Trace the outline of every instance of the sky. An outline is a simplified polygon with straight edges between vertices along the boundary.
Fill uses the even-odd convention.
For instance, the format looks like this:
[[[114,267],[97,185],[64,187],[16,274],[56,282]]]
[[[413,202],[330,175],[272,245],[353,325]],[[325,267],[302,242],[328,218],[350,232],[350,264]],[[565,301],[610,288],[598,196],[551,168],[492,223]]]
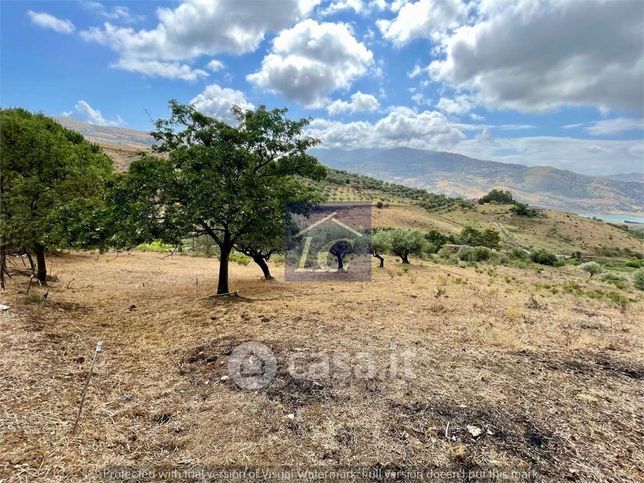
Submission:
[[[76,1],[4,1],[0,2],[0,106],[18,106],[56,116],[67,116],[84,122],[150,131],[153,119],[167,116],[169,99],[192,104],[205,113],[232,122],[230,105],[288,107],[290,117],[311,117],[309,132],[320,139],[322,147],[347,149],[405,147],[455,152],[483,159],[530,165],[547,165],[593,175],[644,172],[644,0],[288,0]]]

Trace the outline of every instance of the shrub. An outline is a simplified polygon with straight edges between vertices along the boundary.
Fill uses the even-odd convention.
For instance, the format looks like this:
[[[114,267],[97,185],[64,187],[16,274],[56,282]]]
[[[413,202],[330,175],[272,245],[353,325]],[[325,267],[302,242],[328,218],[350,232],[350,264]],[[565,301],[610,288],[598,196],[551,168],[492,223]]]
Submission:
[[[633,272],[633,281],[636,288],[640,290],[644,290],[644,268],[641,268]]]
[[[482,197],[478,200],[479,204],[492,203],[507,204],[514,203],[514,199],[511,192],[498,189],[492,189],[491,191]]]
[[[563,290],[568,293],[574,293],[578,295],[582,293],[583,291],[582,287],[576,282],[571,280],[567,280],[563,285]]]
[[[628,305],[629,301],[628,297],[621,293],[613,291],[606,293],[606,298],[612,302],[616,305],[623,311],[625,311]]]
[[[500,235],[498,231],[491,229],[486,229],[481,231],[469,226],[464,227],[459,236],[460,243],[471,246],[482,246],[490,248],[498,248],[500,241]]]
[[[376,204],[376,206],[378,209],[382,209],[384,207],[384,203],[382,201],[378,201]]]
[[[488,260],[490,259],[491,250],[489,248],[481,246],[477,246],[475,247],[461,247],[457,255],[460,260],[474,262],[478,262]]]
[[[525,260],[529,259],[529,253],[523,250],[516,248],[512,248],[508,256],[512,259],[519,260]]]
[[[644,260],[634,257],[631,258],[625,262],[626,267],[639,268],[644,267]]]
[[[534,209],[529,207],[529,205],[522,203],[517,202],[510,210],[513,213],[519,216],[530,217],[535,217],[538,215],[538,211]]]
[[[232,252],[229,257],[229,261],[236,263],[246,266],[250,263],[251,259],[251,258],[243,254],[236,252]]]
[[[602,281],[614,284],[617,287],[621,289],[626,289],[627,287],[626,279],[622,276],[615,274],[610,273],[606,273],[606,274],[602,276]]]
[[[433,245],[436,246],[437,251],[445,244],[454,242],[453,237],[448,235],[444,235],[438,231],[433,229],[426,233],[425,236],[426,240]]]
[[[530,259],[535,263],[551,266],[555,266],[558,260],[556,255],[545,250],[538,250],[530,254]]]
[[[592,262],[587,262],[580,265],[580,268],[590,274],[591,279],[593,277],[591,276],[598,274],[602,272],[602,267],[596,262],[594,262],[590,261]]]

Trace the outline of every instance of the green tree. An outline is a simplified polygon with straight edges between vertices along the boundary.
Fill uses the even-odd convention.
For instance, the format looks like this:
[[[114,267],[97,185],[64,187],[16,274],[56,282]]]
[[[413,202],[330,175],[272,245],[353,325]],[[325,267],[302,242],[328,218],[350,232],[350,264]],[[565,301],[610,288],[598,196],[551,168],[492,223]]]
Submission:
[[[232,126],[199,112],[191,106],[170,101],[170,119],[157,120],[152,134],[157,142],[156,149],[163,157],[147,156],[132,164],[115,195],[115,218],[131,222],[133,228],[124,239],[130,244],[151,239],[160,239],[169,243],[178,243],[186,237],[209,235],[219,247],[219,271],[217,294],[229,293],[228,274],[229,256],[235,244],[252,239],[257,227],[265,223],[270,224],[275,215],[276,204],[292,196],[299,197],[303,189],[297,176],[318,179],[324,178],[325,168],[306,152],[319,141],[302,133],[309,121],[305,119],[295,121],[286,118],[286,109],[268,110],[263,106],[251,111],[233,107],[238,125]]]
[[[413,229],[408,230],[395,230],[391,232],[391,252],[400,257],[403,264],[409,264],[409,259],[407,258],[411,255],[420,255],[424,250],[426,243],[424,236],[419,230]]]
[[[94,239],[82,229],[92,218],[94,212],[104,200],[107,184],[113,174],[112,162],[97,146],[86,141],[81,134],[63,127],[52,119],[41,114],[34,114],[22,109],[0,110],[0,245],[3,249],[12,248],[32,249],[36,256],[38,280],[45,285],[47,280],[46,251],[53,247],[86,246],[91,245]]]
[[[273,278],[268,265],[268,261],[274,253],[284,252],[285,244],[285,238],[288,233],[293,234],[298,231],[290,217],[285,217],[285,205],[289,204],[291,212],[306,213],[310,210],[312,203],[323,201],[323,196],[311,186],[296,179],[289,179],[275,185],[281,187],[281,191],[276,191],[276,195],[270,200],[272,208],[263,218],[257,219],[251,231],[241,235],[235,243],[234,248],[252,259],[261,269],[265,280],[272,280]]]
[[[492,189],[491,191],[479,199],[479,204],[491,203],[508,204],[514,203],[514,199],[512,194],[510,191],[506,191],[499,189]]]
[[[530,217],[536,217],[538,214],[537,210],[533,209],[527,204],[517,202],[511,207],[510,211],[515,214],[519,216]]]
[[[437,248],[435,249],[438,250],[445,244],[448,243],[454,243],[454,238],[450,235],[445,235],[434,229],[433,229],[428,232],[425,235],[426,240]]]
[[[371,255],[379,260],[379,267],[382,268],[384,267],[384,259],[383,255],[391,250],[391,234],[389,231],[381,230],[374,233],[371,238]]]
[[[459,236],[460,243],[471,246],[482,246],[495,249],[499,247],[500,243],[500,234],[496,230],[488,229],[481,231],[469,226],[464,227]]]
[[[590,274],[590,279],[594,275],[598,274],[602,272],[602,268],[601,265],[596,262],[587,262],[580,265],[580,268]]]

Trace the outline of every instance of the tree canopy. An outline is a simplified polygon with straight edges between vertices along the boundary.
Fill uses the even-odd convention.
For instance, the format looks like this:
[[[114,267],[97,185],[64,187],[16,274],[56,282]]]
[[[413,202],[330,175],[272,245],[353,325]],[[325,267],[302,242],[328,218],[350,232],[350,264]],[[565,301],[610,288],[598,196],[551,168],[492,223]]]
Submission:
[[[72,246],[78,241],[72,236],[79,230],[70,229],[71,225],[80,226],[79,219],[85,216],[104,200],[107,184],[113,174],[112,161],[94,144],[87,142],[81,134],[65,128],[50,118],[41,114],[34,114],[22,109],[6,109],[0,111],[0,213],[0,246],[4,249],[29,249],[36,253],[38,268],[38,278],[44,285],[47,277],[45,254],[47,248]]]
[[[308,119],[292,120],[286,118],[287,109],[267,110],[263,105],[252,111],[232,108],[238,123],[233,126],[199,112],[191,106],[170,101],[171,117],[157,121],[152,135],[157,141],[155,148],[159,156],[148,155],[133,163],[120,181],[114,195],[114,220],[125,220],[123,241],[131,245],[155,239],[177,244],[184,238],[208,234],[219,247],[220,259],[218,293],[228,293],[228,261],[233,246],[251,243],[262,250],[275,239],[277,214],[286,201],[304,201],[316,199],[317,194],[314,188],[301,181],[300,176],[320,180],[325,174],[325,168],[306,151],[317,144],[317,140],[304,134],[303,130],[308,123]]]

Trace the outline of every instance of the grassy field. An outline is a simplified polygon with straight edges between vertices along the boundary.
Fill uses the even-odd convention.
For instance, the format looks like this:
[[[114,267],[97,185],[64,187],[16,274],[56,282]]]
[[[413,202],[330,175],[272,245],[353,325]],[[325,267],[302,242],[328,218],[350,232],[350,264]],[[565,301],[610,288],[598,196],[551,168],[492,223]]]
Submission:
[[[233,264],[231,280],[240,297],[212,298],[216,282],[216,259],[143,253],[97,255],[72,253],[50,259],[54,277],[43,305],[44,287],[33,287],[27,296],[27,276],[14,275],[0,300],[11,308],[0,315],[0,408],[0,478],[9,481],[95,481],[116,467],[188,469],[234,467],[362,467],[371,469],[448,471],[458,479],[469,472],[494,471],[515,480],[641,481],[643,464],[642,341],[641,293],[631,287],[620,291],[631,300],[624,303],[596,295],[614,290],[615,286],[590,278],[576,267],[525,269],[496,266],[459,267],[417,261],[405,268],[389,257],[384,269],[374,268],[372,282],[284,283],[279,266],[273,266],[276,281],[262,282],[258,268]],[[286,371],[289,356],[347,352],[352,363],[363,352],[371,354],[378,370],[374,378],[299,380]],[[235,346],[246,341],[263,342],[277,355],[277,375],[270,385],[258,391],[241,390],[228,378],[227,357]],[[70,434],[95,344],[103,342],[77,435]],[[388,376],[392,353],[409,352],[414,378]]]

